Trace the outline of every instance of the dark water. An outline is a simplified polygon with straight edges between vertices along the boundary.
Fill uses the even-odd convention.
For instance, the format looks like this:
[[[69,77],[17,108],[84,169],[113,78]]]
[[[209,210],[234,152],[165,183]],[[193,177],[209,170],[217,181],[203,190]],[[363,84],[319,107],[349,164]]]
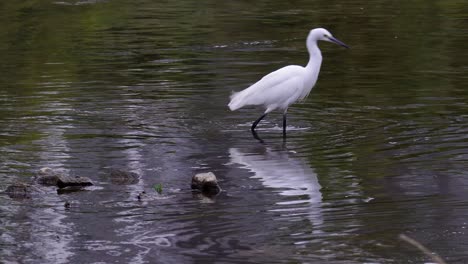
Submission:
[[[468,52],[468,5],[463,1],[276,1],[124,1],[32,0],[28,1],[3,1],[0,5],[0,168],[1,190],[17,181],[28,182],[40,167],[48,166],[68,174],[90,177],[96,184],[87,191],[59,195],[50,187],[28,199],[15,199],[0,194],[0,263],[426,263],[431,260],[397,238],[403,233],[416,239],[451,263],[468,263]],[[258,128],[264,145],[252,138],[248,127],[263,111],[254,107],[231,113],[226,106],[231,92],[241,90],[267,73],[288,64],[306,64],[305,40],[308,30],[319,26],[326,27],[338,38],[351,46],[350,51],[329,43],[321,43],[324,60],[318,83],[305,103],[290,107],[287,142],[281,139],[281,114],[270,115]],[[212,170],[217,175],[224,192],[212,199],[193,194],[190,189],[191,175]],[[119,185],[108,181],[105,172],[110,166],[138,173],[141,177],[137,184]],[[160,196],[152,187],[162,183],[163,191]],[[141,191],[148,193],[141,202],[136,197]]]

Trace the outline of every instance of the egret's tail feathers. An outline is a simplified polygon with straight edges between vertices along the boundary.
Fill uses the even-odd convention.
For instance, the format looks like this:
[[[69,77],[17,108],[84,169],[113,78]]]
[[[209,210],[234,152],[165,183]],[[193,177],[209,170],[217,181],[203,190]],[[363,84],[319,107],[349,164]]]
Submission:
[[[233,93],[230,97],[231,100],[228,106],[232,112],[244,106],[244,103],[242,99],[242,93],[240,92],[235,92],[237,93]]]

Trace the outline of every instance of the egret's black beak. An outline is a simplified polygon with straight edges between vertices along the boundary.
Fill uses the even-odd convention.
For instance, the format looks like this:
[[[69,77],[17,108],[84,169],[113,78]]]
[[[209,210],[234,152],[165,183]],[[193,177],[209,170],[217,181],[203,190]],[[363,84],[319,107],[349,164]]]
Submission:
[[[348,49],[350,48],[349,46],[339,40],[335,38],[330,36],[330,37],[327,38],[330,40],[330,41],[335,43]]]

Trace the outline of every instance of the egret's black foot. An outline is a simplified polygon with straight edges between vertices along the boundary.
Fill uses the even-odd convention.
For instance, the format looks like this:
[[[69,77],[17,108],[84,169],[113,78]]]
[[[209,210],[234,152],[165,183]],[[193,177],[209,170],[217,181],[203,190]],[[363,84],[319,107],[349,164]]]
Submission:
[[[265,143],[264,142],[258,135],[256,131],[252,129],[251,132],[252,132],[252,136],[261,143]]]

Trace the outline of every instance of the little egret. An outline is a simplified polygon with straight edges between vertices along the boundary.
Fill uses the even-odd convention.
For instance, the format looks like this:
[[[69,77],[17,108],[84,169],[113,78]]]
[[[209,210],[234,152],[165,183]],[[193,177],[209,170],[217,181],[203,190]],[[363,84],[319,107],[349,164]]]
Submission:
[[[321,52],[317,45],[318,40],[333,42],[346,48],[350,48],[346,44],[333,37],[331,33],[325,29],[321,28],[317,28],[310,31],[306,41],[306,45],[310,56],[308,64],[304,67],[295,65],[289,65],[270,73],[254,84],[243,90],[232,95],[230,103],[228,105],[232,112],[242,107],[249,105],[263,105],[266,109],[263,115],[258,118],[251,126],[251,130],[256,138],[255,128],[258,124],[267,114],[276,109],[283,110],[283,136],[286,137],[286,116],[287,110],[290,105],[298,100],[302,100],[306,98],[316,83],[320,69],[322,60]]]

